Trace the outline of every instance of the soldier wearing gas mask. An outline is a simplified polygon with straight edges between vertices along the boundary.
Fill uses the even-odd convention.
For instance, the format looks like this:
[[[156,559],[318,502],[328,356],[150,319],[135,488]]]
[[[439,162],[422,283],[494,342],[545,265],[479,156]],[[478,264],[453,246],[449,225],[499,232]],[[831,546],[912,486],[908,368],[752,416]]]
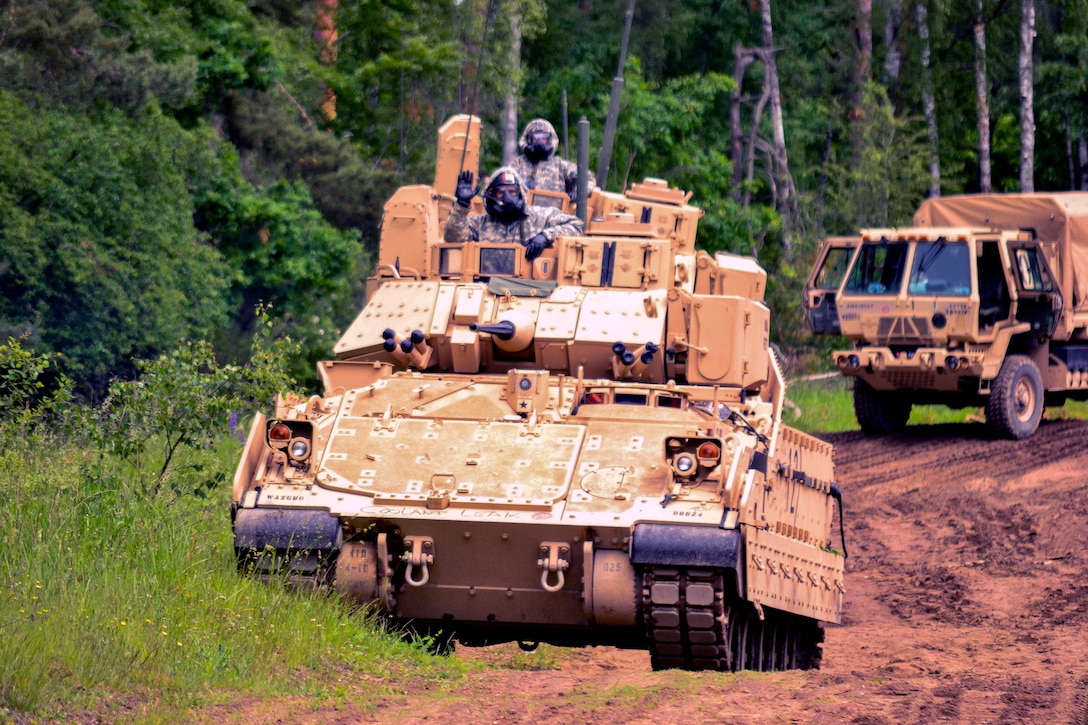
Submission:
[[[495,171],[483,195],[486,214],[468,215],[475,192],[473,171],[463,171],[459,176],[455,193],[456,201],[453,205],[445,226],[444,240],[451,243],[481,242],[520,243],[525,247],[527,260],[532,260],[540,256],[544,249],[552,246],[558,236],[577,236],[583,234],[583,224],[579,218],[551,207],[538,207],[527,205],[525,187],[517,172],[508,166]]]
[[[512,168],[517,171],[528,188],[567,193],[573,202],[577,200],[577,165],[554,154],[559,140],[552,123],[542,119],[535,119],[527,124],[518,143],[523,153],[511,163]],[[592,193],[595,185],[590,177],[587,194]]]

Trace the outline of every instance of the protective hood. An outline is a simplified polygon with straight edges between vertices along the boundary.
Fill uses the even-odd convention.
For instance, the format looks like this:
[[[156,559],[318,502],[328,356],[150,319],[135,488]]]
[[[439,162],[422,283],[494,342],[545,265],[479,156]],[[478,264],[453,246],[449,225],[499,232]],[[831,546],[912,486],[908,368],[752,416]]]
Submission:
[[[496,220],[507,223],[523,218],[526,214],[528,206],[528,190],[521,176],[511,167],[501,167],[492,173],[483,195],[486,212]],[[492,191],[492,186],[499,183],[508,184],[512,182],[515,184],[520,198],[520,205],[514,206],[507,204],[497,203]]]
[[[552,147],[558,146],[559,138],[553,125],[548,121],[544,119],[534,119],[527,124],[523,132],[519,141],[519,149],[523,150],[528,143],[533,133],[542,132],[546,132],[550,134]]]

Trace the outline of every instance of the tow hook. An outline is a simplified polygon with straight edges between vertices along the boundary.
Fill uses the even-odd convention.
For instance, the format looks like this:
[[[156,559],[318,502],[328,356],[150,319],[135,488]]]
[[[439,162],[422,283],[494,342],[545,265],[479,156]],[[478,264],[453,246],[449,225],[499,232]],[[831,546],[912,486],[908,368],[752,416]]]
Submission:
[[[562,589],[565,583],[565,571],[569,566],[569,546],[564,542],[546,542],[541,543],[540,547],[541,557],[538,561],[538,565],[542,570],[541,585],[544,590],[551,592],[556,592]],[[550,582],[554,574],[554,584]]]
[[[414,536],[405,538],[404,543],[407,550],[403,556],[407,563],[405,579],[408,584],[415,587],[425,586],[429,579],[429,566],[434,560],[434,543],[431,537]],[[418,569],[420,573],[418,579],[414,578],[413,573]]]

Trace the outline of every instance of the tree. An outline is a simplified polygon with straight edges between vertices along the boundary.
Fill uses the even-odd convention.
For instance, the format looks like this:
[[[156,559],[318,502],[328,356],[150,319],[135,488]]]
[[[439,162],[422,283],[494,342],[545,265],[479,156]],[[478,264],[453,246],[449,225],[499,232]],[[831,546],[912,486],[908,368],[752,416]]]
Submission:
[[[776,61],[774,55],[774,40],[771,16],[770,0],[761,0],[760,5],[763,46],[767,52],[764,62],[765,72],[768,78],[769,99],[773,144],[774,176],[776,181],[775,206],[783,220],[782,243],[787,257],[789,259],[791,239],[798,215],[794,184],[789,168],[782,111],[781,95]],[[864,4],[870,0],[859,0]]]
[[[921,43],[922,89],[923,107],[930,147],[929,151],[931,160],[929,165],[931,180],[929,196],[934,197],[940,196],[941,191],[940,156],[939,137],[935,103],[932,84],[932,72],[930,66],[930,50],[928,14],[925,0],[919,0],[916,6],[916,18],[919,39]]]
[[[1019,86],[1021,102],[1020,114],[1021,124],[1020,185],[1021,192],[1034,192],[1034,155],[1035,133],[1034,106],[1033,49],[1035,30],[1035,13],[1034,0],[1022,0],[1022,15],[1020,35]]]
[[[185,173],[203,152],[203,139],[188,136],[174,121],[154,113],[136,122],[115,111],[96,118],[73,116],[42,108],[32,110],[9,92],[0,93],[0,219],[0,335],[29,333],[26,344],[40,352],[59,353],[58,361],[84,394],[96,395],[110,378],[134,373],[133,361],[188,338],[209,335],[228,320],[224,295],[229,273],[215,248],[193,226],[194,207],[186,186]]]
[[[990,110],[987,89],[986,56],[986,25],[983,15],[983,7],[982,0],[976,0],[977,15],[974,25],[974,35],[976,51],[975,60],[975,72],[978,115],[979,186],[979,192],[984,193],[992,193],[992,186],[990,156]]]

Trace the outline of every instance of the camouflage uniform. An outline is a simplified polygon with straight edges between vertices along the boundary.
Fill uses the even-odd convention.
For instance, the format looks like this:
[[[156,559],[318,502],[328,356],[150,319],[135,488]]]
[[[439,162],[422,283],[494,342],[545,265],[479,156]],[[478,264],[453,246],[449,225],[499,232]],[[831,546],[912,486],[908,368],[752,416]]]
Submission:
[[[571,194],[577,190],[577,165],[564,159],[553,153],[545,159],[535,163],[524,155],[525,146],[530,143],[532,134],[542,132],[550,133],[552,148],[558,148],[559,139],[555,130],[551,123],[543,119],[535,119],[527,124],[519,142],[519,147],[523,152],[510,165],[521,177],[529,188]],[[591,194],[595,187],[594,180],[590,176],[587,194]]]
[[[583,232],[583,224],[579,218],[551,207],[525,206],[526,216],[509,223],[499,221],[486,214],[469,215],[469,209],[455,202],[447,219],[444,234],[445,241],[450,243],[477,242],[519,243],[523,245],[539,233],[546,236],[549,248],[558,236],[580,236]],[[515,172],[519,191],[523,199],[527,198],[524,182]],[[495,172],[494,176],[510,167]]]

